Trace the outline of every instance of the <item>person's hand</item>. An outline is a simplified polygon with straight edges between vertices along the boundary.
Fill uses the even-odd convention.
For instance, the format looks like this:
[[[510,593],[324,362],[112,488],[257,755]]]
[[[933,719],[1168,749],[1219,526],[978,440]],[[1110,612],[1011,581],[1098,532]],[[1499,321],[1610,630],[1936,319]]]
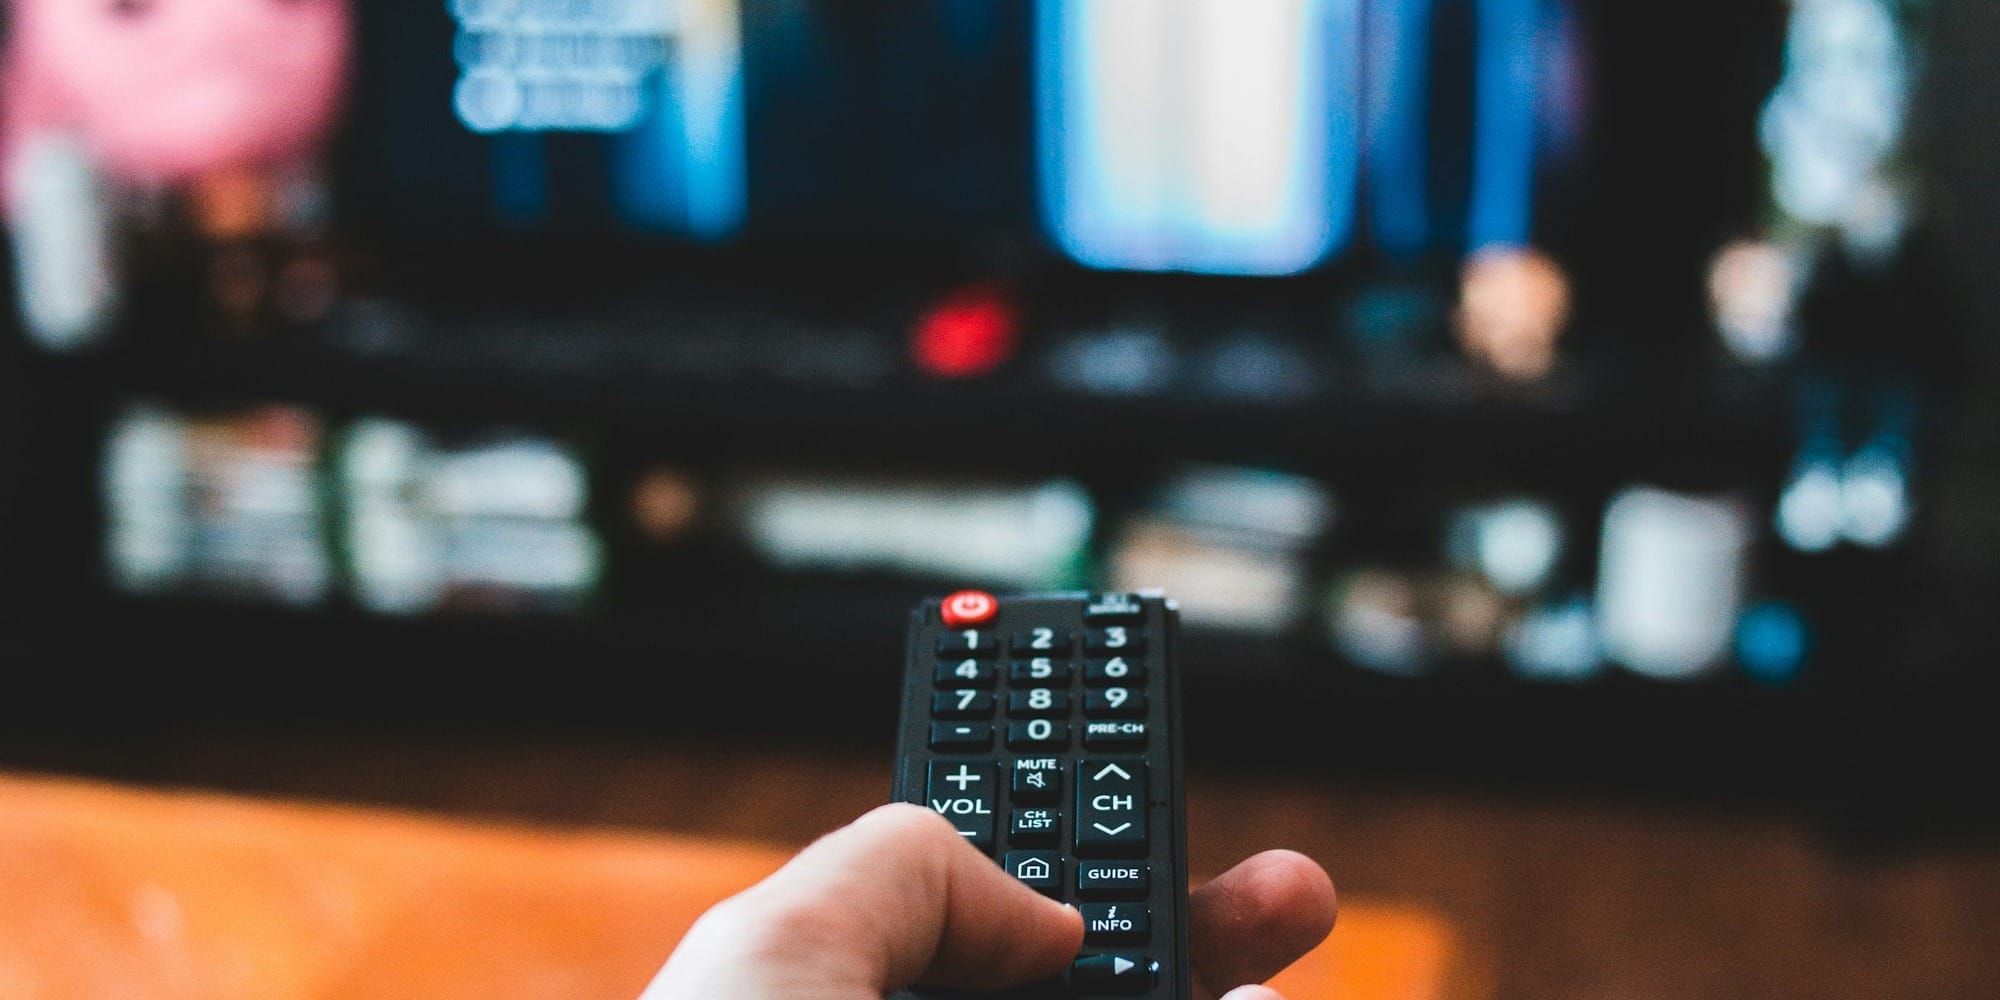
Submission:
[[[946,819],[917,805],[891,805],[876,810],[813,844],[768,879],[713,908],[697,921],[640,1000],[875,1000],[916,983],[959,989],[995,990],[1058,976],[1082,946],[1084,930],[1079,912],[1031,890],[969,845]],[[1251,858],[1190,895],[1190,954],[1201,1000],[1283,1000],[1260,984],[1324,939],[1335,921],[1336,897],[1332,882],[1318,865],[1296,852],[1272,851]]]

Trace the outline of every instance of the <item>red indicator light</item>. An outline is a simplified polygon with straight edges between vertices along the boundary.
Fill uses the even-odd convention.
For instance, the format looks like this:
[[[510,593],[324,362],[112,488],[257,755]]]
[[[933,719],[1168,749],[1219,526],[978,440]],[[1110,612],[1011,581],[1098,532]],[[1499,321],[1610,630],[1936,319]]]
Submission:
[[[942,378],[965,378],[991,373],[1014,354],[1018,333],[1018,315],[1013,303],[991,286],[974,286],[953,292],[919,318],[912,335],[911,353],[914,364],[926,374]]]

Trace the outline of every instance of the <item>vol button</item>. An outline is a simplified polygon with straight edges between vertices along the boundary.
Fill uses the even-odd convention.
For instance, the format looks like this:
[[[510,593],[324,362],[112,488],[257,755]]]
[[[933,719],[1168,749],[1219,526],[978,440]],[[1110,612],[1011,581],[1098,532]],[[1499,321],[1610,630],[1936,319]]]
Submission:
[[[995,838],[997,793],[994,766],[990,763],[971,763],[962,761],[934,760],[928,763],[926,799],[931,808],[947,818],[967,840],[982,850],[991,850]]]

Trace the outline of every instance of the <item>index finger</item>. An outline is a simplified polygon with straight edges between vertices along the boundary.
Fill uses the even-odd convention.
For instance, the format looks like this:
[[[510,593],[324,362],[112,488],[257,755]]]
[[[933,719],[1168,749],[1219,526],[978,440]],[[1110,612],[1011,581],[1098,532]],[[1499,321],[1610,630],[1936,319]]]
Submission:
[[[917,805],[884,806],[813,844],[763,882],[721,904],[699,920],[642,1000],[691,1000],[696,997],[872,997],[919,982],[943,986],[995,988],[1058,975],[1081,946],[1083,927],[1078,913],[1029,889],[972,846],[942,817]]]

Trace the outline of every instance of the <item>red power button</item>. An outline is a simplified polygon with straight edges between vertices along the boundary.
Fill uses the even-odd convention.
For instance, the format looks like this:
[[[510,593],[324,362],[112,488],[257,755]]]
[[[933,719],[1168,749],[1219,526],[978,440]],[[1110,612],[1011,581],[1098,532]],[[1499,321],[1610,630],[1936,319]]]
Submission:
[[[989,622],[997,612],[997,600],[990,593],[968,590],[954,593],[944,598],[941,607],[941,614],[944,625],[951,628],[974,627]]]

